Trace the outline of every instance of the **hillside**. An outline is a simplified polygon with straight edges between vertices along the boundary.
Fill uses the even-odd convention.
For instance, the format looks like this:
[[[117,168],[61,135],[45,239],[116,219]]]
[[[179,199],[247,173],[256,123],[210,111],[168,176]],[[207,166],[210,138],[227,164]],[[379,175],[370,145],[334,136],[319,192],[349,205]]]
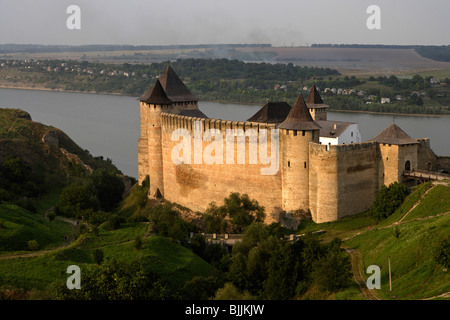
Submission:
[[[12,252],[23,251],[29,251],[28,241],[32,240],[36,240],[39,245],[39,249],[50,249],[64,244],[64,236],[72,233],[72,228],[70,224],[58,220],[50,222],[49,220],[41,215],[36,214],[15,205],[6,203],[0,203],[0,258]]]
[[[307,224],[301,232],[325,230],[322,239],[327,242],[337,236],[343,240],[343,245],[353,256],[358,264],[353,266],[360,286],[364,288],[366,279],[371,275],[365,272],[369,265],[378,265],[381,269],[381,290],[371,290],[378,299],[397,299],[401,300],[416,299],[425,299],[450,293],[450,274],[447,269],[435,261],[435,252],[439,243],[448,236],[450,228],[450,183],[427,183],[418,185],[405,200],[401,206],[388,218],[378,223],[363,214],[353,217],[347,217],[339,221],[322,224]],[[392,291],[389,290],[388,256],[391,260],[392,276]]]
[[[109,184],[121,182],[129,183],[120,197],[127,193],[132,181],[121,173],[113,164],[100,158],[95,158],[77,145],[62,131],[56,128],[32,121],[30,114],[18,109],[0,109],[0,299],[53,299],[57,285],[65,284],[67,267],[74,264],[92,272],[100,268],[93,252],[102,251],[104,263],[118,263],[125,268],[134,261],[145,266],[144,272],[149,272],[159,278],[162,287],[161,294],[171,294],[182,289],[185,282],[196,276],[207,277],[213,273],[214,268],[186,247],[167,237],[159,236],[152,231],[152,225],[145,223],[125,223],[124,218],[116,215],[123,210],[117,206],[102,212],[102,201],[111,199]],[[82,208],[79,203],[68,203],[66,207],[62,207],[63,199],[71,200],[75,190],[96,191],[91,194],[80,194],[76,201],[82,201],[86,195],[98,205],[94,208]],[[137,236],[140,240],[139,247],[135,245]],[[72,208],[77,215],[70,215]],[[121,206],[125,206],[131,202],[126,201]],[[118,176],[119,180],[110,179]],[[85,216],[89,222],[84,221]]]
[[[61,130],[57,128],[32,121],[31,116],[25,111],[18,109],[1,108],[0,113],[0,162],[9,157],[19,157],[34,169],[43,170],[47,170],[53,173],[67,173],[68,168],[74,164],[80,165],[86,169],[90,168],[92,169],[105,168],[120,173],[118,169],[110,163],[106,161],[92,157],[88,151],[81,148]]]

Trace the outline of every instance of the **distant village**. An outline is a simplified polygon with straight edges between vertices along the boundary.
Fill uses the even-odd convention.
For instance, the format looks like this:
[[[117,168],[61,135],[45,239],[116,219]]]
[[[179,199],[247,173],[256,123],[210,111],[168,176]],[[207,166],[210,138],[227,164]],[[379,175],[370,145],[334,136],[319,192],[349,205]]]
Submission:
[[[120,79],[129,79],[135,86],[139,83],[143,83],[148,81],[152,82],[157,79],[159,74],[154,74],[150,73],[149,69],[141,68],[137,68],[133,65],[127,63],[121,64],[107,64],[91,62],[70,60],[48,60],[20,59],[0,59],[0,80],[11,81],[16,82],[21,80],[10,73],[1,71],[10,69],[16,69],[22,72],[48,73],[50,77],[55,78],[50,74],[65,76],[67,79],[72,78],[69,74],[75,74],[78,76],[86,76],[91,79],[100,78],[113,80],[117,82],[117,86],[121,83]],[[357,97],[362,100],[363,104],[369,105],[373,103],[387,105],[402,101],[408,104],[423,105],[423,100],[428,100],[434,98],[440,98],[445,97],[446,101],[438,103],[444,111],[448,109],[446,102],[448,100],[447,83],[450,82],[448,78],[442,80],[436,77],[427,77],[423,79],[425,85],[423,90],[395,90],[393,94],[389,95],[381,90],[369,90],[368,91],[350,87],[353,85],[350,80],[348,87],[326,87],[322,88],[317,84],[317,90],[324,98],[328,98],[342,96]],[[303,85],[306,81],[290,81],[283,83],[274,83],[272,92],[287,92],[294,95],[301,91],[305,96],[311,89],[311,85]],[[254,86],[250,86],[245,90],[254,92],[261,90]],[[436,96],[431,96],[430,91],[425,89],[436,89]],[[370,76],[369,81],[376,81],[379,80]],[[338,81],[344,86],[346,81]],[[329,81],[322,80],[321,82],[327,84]],[[356,79],[353,75],[351,79]],[[354,87],[360,87],[358,84]],[[420,99],[420,103],[416,102]]]

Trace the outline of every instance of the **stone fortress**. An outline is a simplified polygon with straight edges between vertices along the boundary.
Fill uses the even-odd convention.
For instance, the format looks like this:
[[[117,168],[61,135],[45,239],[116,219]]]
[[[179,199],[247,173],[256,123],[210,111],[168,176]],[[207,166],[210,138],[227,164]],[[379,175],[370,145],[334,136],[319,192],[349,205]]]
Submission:
[[[219,206],[231,192],[238,192],[256,200],[265,207],[267,223],[278,222],[281,212],[290,212],[294,215],[308,213],[316,223],[333,221],[349,215],[360,213],[369,208],[376,196],[377,190],[383,185],[388,185],[396,181],[407,183],[405,172],[434,171],[449,167],[449,157],[437,157],[430,147],[429,139],[413,139],[394,123],[366,143],[362,141],[356,124],[327,120],[327,108],[314,85],[306,101],[300,93],[292,107],[284,102],[269,102],[247,121],[228,121],[217,119],[210,119],[198,109],[198,99],[189,90],[169,65],[152,88],[140,98],[140,130],[138,161],[139,183],[149,174],[150,180],[149,197],[166,199],[202,213],[213,201]],[[226,129],[234,129],[237,133],[235,139],[245,139],[245,159],[238,159],[238,152],[234,152],[234,163],[226,163],[224,153],[222,162],[209,164],[193,161],[177,164],[172,161],[172,150],[180,143],[171,139],[175,129],[185,129],[193,135],[199,122],[203,131],[211,129],[219,130],[225,137]],[[249,151],[267,147],[267,155],[272,154],[271,132],[278,128],[279,154],[278,172],[270,175],[261,175],[261,169],[268,167],[267,161],[258,158],[256,162],[250,163]],[[267,131],[267,145],[260,145],[259,140],[246,138],[246,132],[251,130],[259,135]],[[204,152],[212,142],[202,139],[200,148]]]

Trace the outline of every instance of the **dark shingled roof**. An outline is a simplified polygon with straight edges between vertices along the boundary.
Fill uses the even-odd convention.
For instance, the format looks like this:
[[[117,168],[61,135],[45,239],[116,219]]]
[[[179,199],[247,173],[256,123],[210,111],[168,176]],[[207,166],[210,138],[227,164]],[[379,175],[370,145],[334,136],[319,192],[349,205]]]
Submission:
[[[197,102],[198,98],[190,92],[190,91],[185,85],[175,72],[169,64],[165,70],[163,74],[160,76],[159,80],[161,84],[169,99],[170,99],[174,102],[182,102],[186,101],[193,102]]]
[[[380,143],[398,145],[412,144],[416,144],[419,142],[411,137],[394,123],[392,124],[375,137],[368,141],[374,141]]]
[[[329,106],[324,104],[324,103],[314,83],[312,87],[306,102],[308,108],[328,108]]]
[[[167,96],[159,80],[158,79],[152,89],[146,92],[139,100],[150,104],[154,104],[163,105],[172,104],[172,102]]]
[[[208,119],[208,118],[203,112],[198,109],[187,109],[185,110],[180,110],[178,114],[179,115],[187,116],[192,117],[203,118]]]
[[[285,102],[268,102],[256,113],[250,118],[246,121],[252,122],[275,123],[280,123],[284,121],[292,108]]]
[[[322,104],[324,103],[314,83],[312,87],[306,102],[308,104]]]
[[[285,120],[279,125],[279,129],[298,130],[319,130],[320,126],[313,120],[303,98],[300,93],[289,113]]]

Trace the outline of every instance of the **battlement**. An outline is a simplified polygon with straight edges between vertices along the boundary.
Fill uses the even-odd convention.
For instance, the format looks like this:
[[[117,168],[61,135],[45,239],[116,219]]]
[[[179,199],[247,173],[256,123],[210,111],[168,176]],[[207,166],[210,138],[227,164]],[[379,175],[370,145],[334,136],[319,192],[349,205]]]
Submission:
[[[208,118],[208,119],[183,115],[179,115],[172,113],[166,112],[162,112],[161,115],[162,123],[166,129],[174,130],[181,129],[194,130],[196,121],[200,121],[202,125],[203,131],[211,129],[217,129],[223,131],[227,129],[242,129],[244,132],[250,129],[254,129],[257,133],[262,129],[270,130],[276,128],[276,124],[266,123],[253,122],[239,121],[233,121],[217,119]]]
[[[141,134],[139,140],[139,181],[143,180],[146,175],[150,176],[150,197],[162,196],[169,201],[178,203],[195,211],[204,212],[212,201],[219,205],[232,192],[246,194],[266,208],[266,223],[277,222],[280,210],[310,212],[314,221],[318,223],[337,220],[345,216],[362,212],[370,207],[380,186],[395,181],[401,181],[403,171],[407,168],[427,169],[439,167],[447,168],[450,162],[448,158],[438,157],[431,151],[429,138],[413,139],[393,123],[369,142],[333,145],[319,144],[320,125],[314,121],[301,95],[299,95],[291,110],[283,104],[267,104],[249,121],[233,121],[207,118],[198,108],[197,101],[169,66],[158,83],[141,98]],[[309,109],[324,109],[317,91],[309,99]]]

